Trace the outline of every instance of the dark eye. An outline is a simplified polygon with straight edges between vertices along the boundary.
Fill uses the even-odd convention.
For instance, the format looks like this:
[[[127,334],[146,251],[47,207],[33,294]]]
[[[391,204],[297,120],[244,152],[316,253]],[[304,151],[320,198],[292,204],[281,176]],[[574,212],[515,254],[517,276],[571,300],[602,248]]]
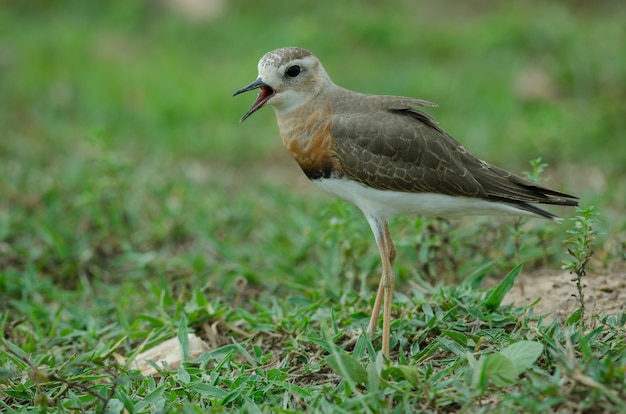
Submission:
[[[296,65],[292,65],[294,66],[291,66],[286,70],[285,75],[292,78],[298,76],[298,75],[301,71],[301,70],[300,66]]]

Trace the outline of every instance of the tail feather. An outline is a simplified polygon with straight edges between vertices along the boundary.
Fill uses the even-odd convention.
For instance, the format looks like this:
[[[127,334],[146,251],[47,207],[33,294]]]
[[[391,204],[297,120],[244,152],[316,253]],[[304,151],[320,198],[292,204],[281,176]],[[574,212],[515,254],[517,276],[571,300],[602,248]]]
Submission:
[[[579,205],[578,198],[574,196],[536,185],[531,185],[525,184],[524,187],[533,192],[535,197],[529,197],[524,200],[519,200],[512,198],[500,196],[491,196],[490,199],[497,201],[506,203],[539,216],[559,222],[563,220],[559,217],[532,204],[544,204],[551,205],[570,206],[574,207]]]

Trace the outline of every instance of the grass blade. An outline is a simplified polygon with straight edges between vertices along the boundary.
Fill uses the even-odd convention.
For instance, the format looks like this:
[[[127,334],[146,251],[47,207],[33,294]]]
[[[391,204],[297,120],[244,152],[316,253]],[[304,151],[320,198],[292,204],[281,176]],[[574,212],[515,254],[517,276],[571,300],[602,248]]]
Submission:
[[[506,277],[496,286],[489,291],[486,301],[485,300],[484,305],[487,309],[492,311],[497,309],[501,304],[503,300],[506,295],[510,290],[514,284],[515,280],[521,271],[523,264],[519,263],[516,267],[512,269]]]

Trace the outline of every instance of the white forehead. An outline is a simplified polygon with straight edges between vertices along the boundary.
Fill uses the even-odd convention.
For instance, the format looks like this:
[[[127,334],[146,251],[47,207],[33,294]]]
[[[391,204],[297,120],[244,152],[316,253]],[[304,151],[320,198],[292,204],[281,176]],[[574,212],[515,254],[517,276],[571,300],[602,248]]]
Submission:
[[[283,53],[280,53],[280,49],[279,51],[275,51],[269,52],[263,56],[260,60],[258,64],[259,69],[262,67],[278,67],[284,64],[285,57]]]
[[[259,61],[258,68],[259,74],[264,73],[266,74],[272,72],[284,72],[286,68],[291,66],[297,64],[310,69],[314,67],[317,60],[314,56],[309,56],[302,58],[296,58],[289,60],[268,58],[267,60],[265,57]]]
[[[289,64],[292,64],[296,62],[314,62],[316,59],[312,53],[304,49],[295,47],[288,47],[286,48],[276,49],[265,54],[259,62],[258,66],[259,72],[263,68],[280,68]]]

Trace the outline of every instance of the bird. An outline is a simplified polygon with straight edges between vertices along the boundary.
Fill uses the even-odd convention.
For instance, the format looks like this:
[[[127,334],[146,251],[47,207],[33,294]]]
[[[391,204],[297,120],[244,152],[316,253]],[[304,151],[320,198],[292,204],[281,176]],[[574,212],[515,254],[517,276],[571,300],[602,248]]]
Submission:
[[[428,101],[407,97],[364,94],[340,87],[333,82],[318,58],[308,50],[298,47],[285,47],[267,52],[258,63],[258,76],[253,82],[234,92],[233,96],[259,89],[258,96],[240,122],[265,106],[271,106],[274,110],[283,144],[311,182],[331,196],[353,204],[360,209],[372,230],[381,258],[382,272],[366,333],[372,337],[378,328],[381,306],[383,311],[381,353],[388,358],[390,354],[390,331],[394,278],[393,265],[397,255],[387,222],[396,215],[416,215],[446,217],[481,215],[528,216],[560,221],[558,217],[535,204],[578,206],[577,197],[550,189],[481,160],[440,127],[434,117],[421,108],[438,106]]]

